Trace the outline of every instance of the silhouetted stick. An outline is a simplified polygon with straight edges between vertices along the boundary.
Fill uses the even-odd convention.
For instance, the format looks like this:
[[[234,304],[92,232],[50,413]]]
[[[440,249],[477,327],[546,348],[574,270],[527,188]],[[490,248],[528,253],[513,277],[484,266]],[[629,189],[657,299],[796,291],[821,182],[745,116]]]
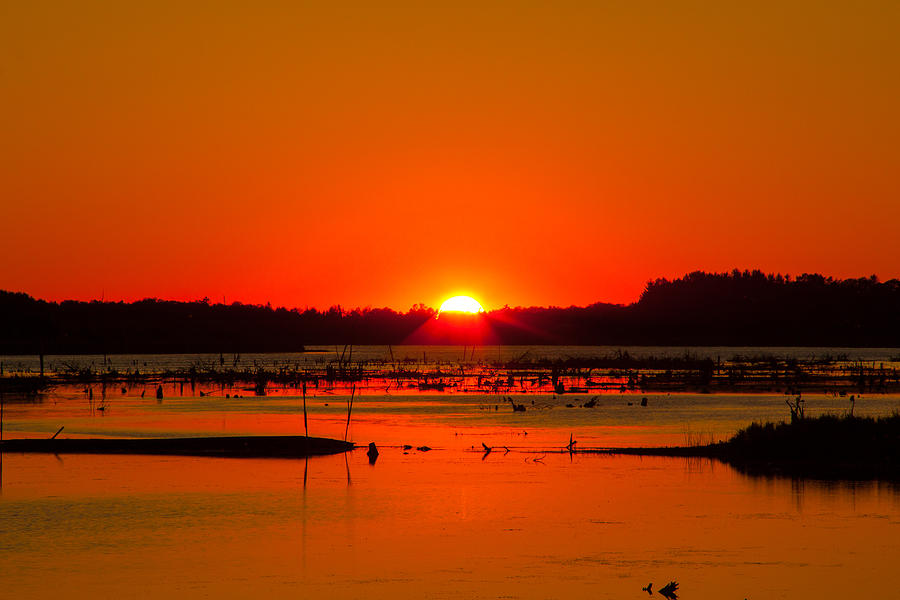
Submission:
[[[353,400],[355,392],[355,383],[351,387],[351,395],[348,402],[348,413],[345,431],[344,441],[346,441],[348,436],[350,422],[352,409]]]
[[[306,391],[306,383],[304,380],[302,384],[303,405],[304,425],[305,430],[305,434],[308,438],[308,427],[307,414]]]
[[[481,459],[483,462],[492,451],[492,447],[487,446],[486,444],[482,443],[483,449],[484,447],[484,452]]]
[[[61,426],[57,432],[50,438],[51,440],[54,439],[63,431],[64,427],[65,426]]]

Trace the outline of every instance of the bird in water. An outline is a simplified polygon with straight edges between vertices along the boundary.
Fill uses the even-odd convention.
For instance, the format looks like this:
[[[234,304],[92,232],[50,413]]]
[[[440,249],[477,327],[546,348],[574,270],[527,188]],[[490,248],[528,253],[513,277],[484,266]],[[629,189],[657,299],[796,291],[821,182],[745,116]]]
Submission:
[[[506,397],[506,401],[510,402],[511,405],[514,412],[525,412],[526,408],[525,405],[521,404],[516,404],[512,398],[510,397]]]

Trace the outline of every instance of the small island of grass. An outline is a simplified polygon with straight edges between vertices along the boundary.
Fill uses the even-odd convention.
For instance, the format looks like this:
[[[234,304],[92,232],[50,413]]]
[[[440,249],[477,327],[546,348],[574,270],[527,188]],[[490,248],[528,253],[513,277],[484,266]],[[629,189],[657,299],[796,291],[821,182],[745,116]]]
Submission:
[[[849,414],[794,418],[790,423],[764,424],[755,423],[740,431],[727,442],[710,446],[711,453],[743,471],[760,474],[775,473],[822,478],[863,479],[879,478],[900,480],[900,414],[876,418],[855,416]]]
[[[812,418],[794,413],[790,422],[772,423],[754,423],[740,431],[727,441],[705,445],[650,448],[623,448],[600,450],[605,453],[656,456],[714,458],[729,464],[740,471],[755,475],[780,475],[826,479],[862,480],[867,479],[900,480],[900,414],[876,418],[847,415],[823,415]],[[580,452],[591,452],[595,450],[585,449]]]

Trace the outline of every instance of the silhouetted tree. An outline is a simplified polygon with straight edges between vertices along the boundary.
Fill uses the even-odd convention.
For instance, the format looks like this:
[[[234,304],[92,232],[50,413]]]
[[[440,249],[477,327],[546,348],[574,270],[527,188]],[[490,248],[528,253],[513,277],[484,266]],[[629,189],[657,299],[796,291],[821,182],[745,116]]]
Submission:
[[[897,347],[900,343],[900,280],[881,282],[874,276],[841,280],[816,274],[803,274],[797,277],[734,270],[730,273],[692,272],[676,280],[658,279],[648,282],[638,302],[627,306],[598,303],[583,307],[504,307],[482,317],[492,343],[508,344],[831,346]],[[324,312],[240,304],[210,304],[207,298],[194,302],[175,302],[149,298],[135,302],[45,302],[21,293],[0,291],[0,354],[297,351],[310,344],[399,344],[405,341],[428,342],[421,332],[440,331],[442,340],[465,339],[433,326],[423,327],[435,318],[435,310],[418,303],[404,314],[387,308],[345,309],[336,304]]]

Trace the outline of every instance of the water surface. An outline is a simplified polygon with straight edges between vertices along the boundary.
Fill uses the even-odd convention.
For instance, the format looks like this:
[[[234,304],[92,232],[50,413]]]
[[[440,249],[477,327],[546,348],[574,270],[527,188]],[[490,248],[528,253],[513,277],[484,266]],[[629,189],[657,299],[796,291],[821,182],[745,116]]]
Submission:
[[[554,453],[573,435],[582,446],[659,445],[722,438],[752,421],[787,417],[784,395],[647,394],[648,406],[641,408],[634,393],[602,395],[594,409],[577,407],[587,396],[521,396],[528,410],[516,414],[495,395],[368,394],[355,398],[350,428],[346,423],[348,395],[323,391],[307,396],[310,434],[378,443],[382,453],[372,466],[363,451],[307,460],[260,460],[175,457],[3,455],[0,497],[0,584],[4,597],[37,598],[157,597],[508,598],[643,598],[642,586],[678,580],[682,599],[861,597],[883,595],[891,588],[900,548],[900,495],[894,484],[749,477],[715,461]],[[183,435],[302,433],[302,398],[287,392],[264,397],[203,396],[168,383],[162,402],[136,388],[95,390],[91,399],[81,387],[59,388],[38,400],[4,404],[4,437],[48,436],[64,425],[63,435]],[[856,413],[887,414],[900,408],[898,396],[874,395],[857,400]],[[809,413],[847,411],[847,398],[812,394],[807,399]],[[486,457],[480,450],[482,442],[495,448]]]

